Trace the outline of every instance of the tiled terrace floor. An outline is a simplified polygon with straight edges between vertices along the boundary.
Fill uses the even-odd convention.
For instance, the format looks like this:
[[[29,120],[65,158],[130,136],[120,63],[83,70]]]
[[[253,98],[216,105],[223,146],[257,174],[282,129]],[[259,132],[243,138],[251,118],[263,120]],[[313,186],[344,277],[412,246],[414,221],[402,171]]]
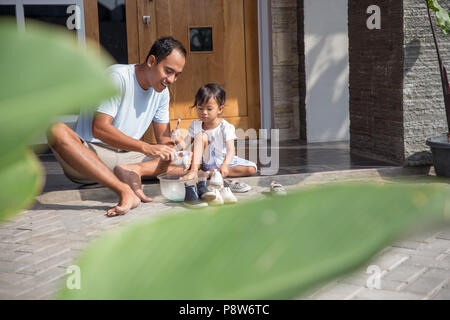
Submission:
[[[305,144],[298,141],[280,142],[279,149],[279,166],[278,175],[287,174],[306,173],[330,171],[358,169],[376,168],[392,166],[391,164],[359,156],[351,155],[348,142],[334,142]],[[64,176],[61,168],[51,152],[47,152],[39,155],[39,157],[44,166],[46,173],[46,183],[43,192],[75,189],[84,187],[72,182]],[[151,180],[144,183],[157,183],[157,180]],[[249,152],[247,147],[246,153],[248,158]],[[261,167],[260,160],[257,167]],[[88,187],[97,187],[95,185]]]

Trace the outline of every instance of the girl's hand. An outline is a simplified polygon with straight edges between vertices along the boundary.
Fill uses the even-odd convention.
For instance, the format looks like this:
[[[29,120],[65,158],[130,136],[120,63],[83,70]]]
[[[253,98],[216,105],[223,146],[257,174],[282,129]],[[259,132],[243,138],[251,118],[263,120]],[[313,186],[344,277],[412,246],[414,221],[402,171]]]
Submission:
[[[178,119],[176,127],[171,133],[171,140],[177,145],[182,141],[180,133],[178,129],[181,121],[181,119]],[[180,150],[182,150],[181,148]]]
[[[179,130],[177,129],[176,129],[171,132],[171,139],[176,145],[180,143],[182,141]]]
[[[219,170],[221,173],[223,178],[226,178],[229,174],[229,170],[228,166],[224,166],[222,165]]]

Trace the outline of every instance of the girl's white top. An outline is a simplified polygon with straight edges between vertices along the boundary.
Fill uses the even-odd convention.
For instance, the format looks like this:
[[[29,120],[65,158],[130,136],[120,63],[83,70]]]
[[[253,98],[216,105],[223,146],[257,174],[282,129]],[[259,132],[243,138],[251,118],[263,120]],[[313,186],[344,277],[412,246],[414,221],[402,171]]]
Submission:
[[[204,130],[202,127],[202,120],[194,120],[190,125],[188,134],[193,140],[200,132],[205,132],[208,137],[208,141],[210,149],[210,152],[213,151],[217,160],[221,160],[223,162],[226,156],[226,141],[238,139],[235,133],[235,127],[224,119],[223,118],[221,122],[216,128],[209,130]]]

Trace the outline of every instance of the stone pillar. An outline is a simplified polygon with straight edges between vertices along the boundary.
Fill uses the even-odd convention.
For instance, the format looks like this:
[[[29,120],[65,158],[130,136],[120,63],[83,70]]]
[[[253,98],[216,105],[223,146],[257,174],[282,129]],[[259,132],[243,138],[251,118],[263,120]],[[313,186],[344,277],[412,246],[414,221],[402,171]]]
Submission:
[[[403,2],[398,0],[348,0],[349,57],[350,69],[349,82],[350,102],[350,147],[352,153],[401,165],[404,161],[403,96]],[[367,20],[370,16],[367,12],[367,8],[372,5],[378,5],[381,10],[381,29],[368,29]]]
[[[271,0],[272,20],[273,67],[274,104],[272,109],[274,122],[272,127],[280,130],[280,140],[300,139],[299,90],[299,61],[297,41],[297,0]]]
[[[349,0],[350,81],[350,118],[351,152],[389,161],[395,164],[408,166],[432,164],[431,153],[425,143],[427,138],[447,132],[447,126],[437,57],[427,15],[425,0]],[[369,16],[365,11],[369,5],[378,5],[381,9],[381,30],[369,30],[366,26],[366,21]],[[443,36],[441,30],[436,27],[444,63],[450,67],[450,39]],[[449,8],[449,3],[441,1],[442,6]]]
[[[403,20],[404,26],[404,68],[403,72],[404,78],[403,83],[404,143],[405,165],[417,165],[432,164],[431,152],[425,142],[428,137],[439,135],[447,132],[447,125],[437,56],[426,10],[425,0],[403,0],[404,14]],[[440,28],[435,28],[439,42],[441,55],[447,68],[450,68],[450,37],[443,37]],[[444,7],[450,8],[449,2],[440,0],[440,4]]]

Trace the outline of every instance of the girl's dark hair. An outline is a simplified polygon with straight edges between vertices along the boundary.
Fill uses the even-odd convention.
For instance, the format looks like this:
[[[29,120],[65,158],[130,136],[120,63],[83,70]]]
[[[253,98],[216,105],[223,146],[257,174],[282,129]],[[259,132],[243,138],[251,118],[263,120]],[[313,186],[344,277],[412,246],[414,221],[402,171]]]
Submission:
[[[145,61],[147,61],[150,55],[155,56],[156,60],[156,65],[163,60],[172,53],[173,50],[176,49],[186,58],[186,50],[182,44],[182,43],[172,37],[163,37],[156,40],[152,46],[147,56]]]
[[[199,106],[206,104],[209,100],[209,99],[214,98],[219,106],[223,106],[225,104],[226,94],[225,89],[215,83],[208,83],[200,88],[197,92],[195,99],[194,105],[192,106],[193,108]]]

